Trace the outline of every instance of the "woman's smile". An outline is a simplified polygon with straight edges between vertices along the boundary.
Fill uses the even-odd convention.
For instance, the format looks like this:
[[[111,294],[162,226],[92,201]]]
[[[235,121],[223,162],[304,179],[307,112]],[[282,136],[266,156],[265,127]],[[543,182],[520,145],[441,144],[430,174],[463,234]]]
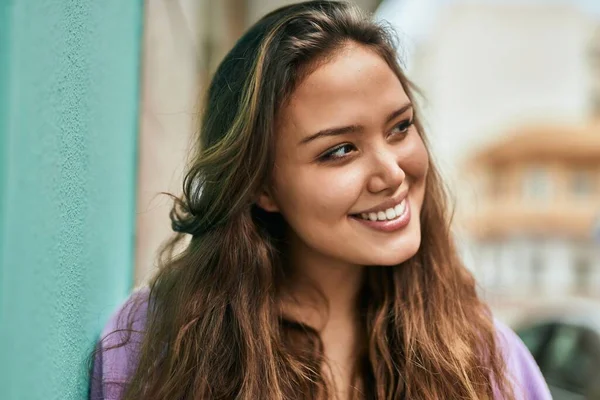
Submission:
[[[407,197],[405,197],[393,207],[385,208],[379,208],[373,211],[350,215],[352,219],[369,228],[385,232],[393,232],[401,229],[405,227],[409,224],[411,218],[410,203]]]
[[[397,195],[382,202],[376,206],[350,214],[349,217],[362,225],[375,230],[386,232],[394,232],[403,228],[409,224],[411,217],[410,201],[408,197],[408,191],[405,190]]]

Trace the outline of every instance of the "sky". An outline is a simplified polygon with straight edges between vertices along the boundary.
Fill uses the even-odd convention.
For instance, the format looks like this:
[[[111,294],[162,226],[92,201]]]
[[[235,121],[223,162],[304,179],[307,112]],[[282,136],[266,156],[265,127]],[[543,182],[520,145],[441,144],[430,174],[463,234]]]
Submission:
[[[467,1],[478,3],[523,4],[572,4],[576,5],[583,11],[600,19],[600,0],[383,0],[375,14],[377,18],[384,19],[390,22],[400,35],[409,40],[403,40],[403,45],[405,48],[405,57],[403,57],[407,67],[410,68],[410,55],[414,50],[414,46],[431,31],[438,15],[440,8],[449,4]]]
[[[386,19],[400,27],[402,27],[402,31],[417,39],[419,35],[426,34],[440,7],[449,4],[459,2],[465,0],[384,0],[376,12],[378,17]],[[575,4],[582,10],[587,13],[600,17],[600,0],[470,0],[474,2],[491,3],[514,4],[549,4],[553,3],[564,4]]]
[[[415,12],[420,13],[429,11],[442,5],[462,1],[460,0],[384,0],[379,8],[382,10],[392,8],[396,10],[408,7],[410,12]],[[473,0],[471,1],[486,3],[501,3],[532,4],[569,3],[578,5],[583,11],[600,16],[600,0]]]

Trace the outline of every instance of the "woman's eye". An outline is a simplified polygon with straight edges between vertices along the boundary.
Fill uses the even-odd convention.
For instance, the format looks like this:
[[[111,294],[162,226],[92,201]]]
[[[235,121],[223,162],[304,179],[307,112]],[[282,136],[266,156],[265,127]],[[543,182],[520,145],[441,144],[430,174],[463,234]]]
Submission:
[[[356,149],[354,145],[348,144],[343,144],[332,149],[324,153],[319,159],[323,161],[334,160],[345,158],[345,157]]]
[[[401,122],[392,129],[391,134],[392,135],[404,135],[408,132],[409,128],[413,125],[414,121],[412,119],[408,119],[406,120]]]

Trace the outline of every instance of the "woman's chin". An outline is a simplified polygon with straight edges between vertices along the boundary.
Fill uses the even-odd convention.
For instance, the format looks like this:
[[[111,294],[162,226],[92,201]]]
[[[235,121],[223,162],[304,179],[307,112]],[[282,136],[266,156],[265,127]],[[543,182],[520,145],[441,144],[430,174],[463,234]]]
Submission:
[[[401,264],[413,257],[418,252],[420,245],[420,234],[417,238],[408,241],[404,241],[400,247],[396,248],[395,247],[391,248],[379,249],[372,254],[369,258],[369,262],[365,265],[380,266],[393,266]]]

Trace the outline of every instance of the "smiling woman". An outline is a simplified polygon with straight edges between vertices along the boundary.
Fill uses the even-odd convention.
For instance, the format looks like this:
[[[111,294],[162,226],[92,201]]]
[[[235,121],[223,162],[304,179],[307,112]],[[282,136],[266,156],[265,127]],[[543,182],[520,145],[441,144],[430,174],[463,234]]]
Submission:
[[[108,324],[96,358],[91,397],[118,399],[433,399],[550,398],[532,357],[509,329],[494,322],[487,308],[477,297],[474,280],[463,266],[453,246],[442,183],[431,160],[408,81],[398,65],[391,35],[349,4],[332,1],[312,1],[282,8],[265,16],[242,37],[222,62],[209,88],[198,147],[184,183],[184,195],[176,200],[171,217],[176,236],[164,248],[161,267],[148,289],[136,293]],[[186,233],[193,238],[180,254],[173,251]]]
[[[428,154],[414,121],[414,111],[409,98],[397,76],[376,50],[361,44],[349,42],[330,55],[328,61],[310,73],[296,87],[285,106],[280,111],[280,122],[275,139],[275,168],[272,174],[272,187],[264,190],[259,198],[258,205],[267,211],[280,213],[288,224],[291,249],[300,249],[297,259],[306,257],[311,252],[329,259],[306,264],[313,265],[349,264],[354,265],[396,265],[405,261],[416,253],[420,243],[420,224],[418,216],[422,207],[428,164]]]

